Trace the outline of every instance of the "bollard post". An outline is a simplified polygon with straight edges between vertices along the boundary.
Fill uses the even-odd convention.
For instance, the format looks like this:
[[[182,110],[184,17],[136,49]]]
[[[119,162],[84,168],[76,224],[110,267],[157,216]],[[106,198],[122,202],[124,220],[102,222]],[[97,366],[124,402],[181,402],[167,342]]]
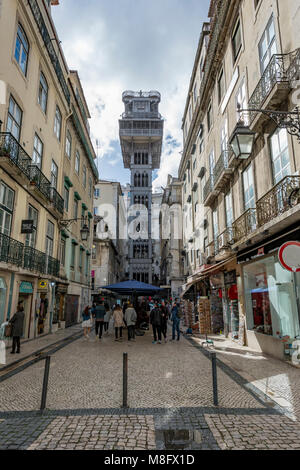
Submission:
[[[126,408],[128,408],[127,400],[128,384],[128,355],[127,353],[123,353],[123,406],[121,407]]]
[[[218,396],[217,377],[217,370],[216,357],[216,353],[211,353],[212,365],[212,372],[213,390],[213,398],[214,406],[218,406]]]
[[[45,362],[45,366],[43,384],[42,395],[41,406],[40,411],[42,412],[45,410],[46,406],[46,402],[48,386],[49,372],[50,368],[50,364],[51,356],[46,356]]]

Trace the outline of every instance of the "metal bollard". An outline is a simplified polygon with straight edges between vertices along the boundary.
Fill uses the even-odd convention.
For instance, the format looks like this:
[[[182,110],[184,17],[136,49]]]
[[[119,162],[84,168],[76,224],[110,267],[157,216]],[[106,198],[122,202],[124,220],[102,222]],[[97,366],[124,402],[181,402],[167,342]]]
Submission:
[[[40,410],[42,413],[45,409],[46,405],[46,401],[48,388],[49,372],[50,368],[50,364],[51,356],[46,356],[45,363],[44,377],[43,382],[42,397]]]
[[[127,399],[128,393],[128,355],[127,353],[123,353],[123,406],[121,407],[126,408],[128,408]]]
[[[213,389],[213,398],[214,406],[218,406],[218,396],[217,377],[217,370],[216,357],[216,353],[211,353],[212,367],[212,371]]]

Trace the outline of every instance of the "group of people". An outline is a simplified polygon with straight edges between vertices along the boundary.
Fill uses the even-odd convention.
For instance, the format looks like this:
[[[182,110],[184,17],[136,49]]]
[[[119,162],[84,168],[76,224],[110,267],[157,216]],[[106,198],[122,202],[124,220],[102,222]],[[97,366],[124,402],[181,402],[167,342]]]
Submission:
[[[103,333],[108,333],[109,323],[112,317],[113,319],[115,334],[115,341],[120,341],[123,337],[123,329],[127,326],[128,337],[128,341],[135,341],[135,330],[137,319],[137,315],[136,310],[131,302],[125,302],[122,308],[120,304],[115,304],[112,309],[104,301],[100,301],[92,307],[88,306],[85,308],[82,315],[83,319],[82,326],[84,330],[84,335],[88,340],[93,324],[93,319],[95,322],[95,331],[96,335],[101,341]],[[155,302],[151,307],[149,320],[153,330],[153,344],[162,343],[162,335],[167,343],[167,333],[168,321],[172,320],[172,341],[174,341],[177,332],[177,341],[180,341],[180,321],[182,314],[180,303],[175,301],[173,305],[167,302]]]

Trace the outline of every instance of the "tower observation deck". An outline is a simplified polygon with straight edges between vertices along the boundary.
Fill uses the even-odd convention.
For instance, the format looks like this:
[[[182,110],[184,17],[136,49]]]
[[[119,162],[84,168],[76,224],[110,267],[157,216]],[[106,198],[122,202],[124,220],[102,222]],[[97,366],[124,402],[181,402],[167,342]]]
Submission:
[[[122,95],[122,99],[125,107],[125,111],[119,121],[119,131],[124,167],[131,170],[131,189],[130,202],[132,206],[137,205],[144,206],[148,211],[148,221],[146,229],[140,231],[143,237],[136,240],[130,240],[129,245],[129,273],[130,279],[134,279],[142,282],[152,283],[152,260],[151,219],[152,187],[152,172],[160,167],[164,123],[159,111],[159,104],[161,100],[161,94],[157,91],[143,92],[125,91]],[[144,235],[147,233],[148,238]]]

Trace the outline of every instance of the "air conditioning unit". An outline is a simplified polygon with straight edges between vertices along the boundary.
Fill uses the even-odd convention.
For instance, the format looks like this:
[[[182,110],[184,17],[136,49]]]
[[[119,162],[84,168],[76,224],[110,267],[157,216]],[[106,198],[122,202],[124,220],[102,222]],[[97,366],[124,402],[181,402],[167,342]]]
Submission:
[[[213,258],[215,256],[215,252],[214,247],[213,245],[209,245],[206,249],[206,254],[205,252],[208,261],[209,258]]]

